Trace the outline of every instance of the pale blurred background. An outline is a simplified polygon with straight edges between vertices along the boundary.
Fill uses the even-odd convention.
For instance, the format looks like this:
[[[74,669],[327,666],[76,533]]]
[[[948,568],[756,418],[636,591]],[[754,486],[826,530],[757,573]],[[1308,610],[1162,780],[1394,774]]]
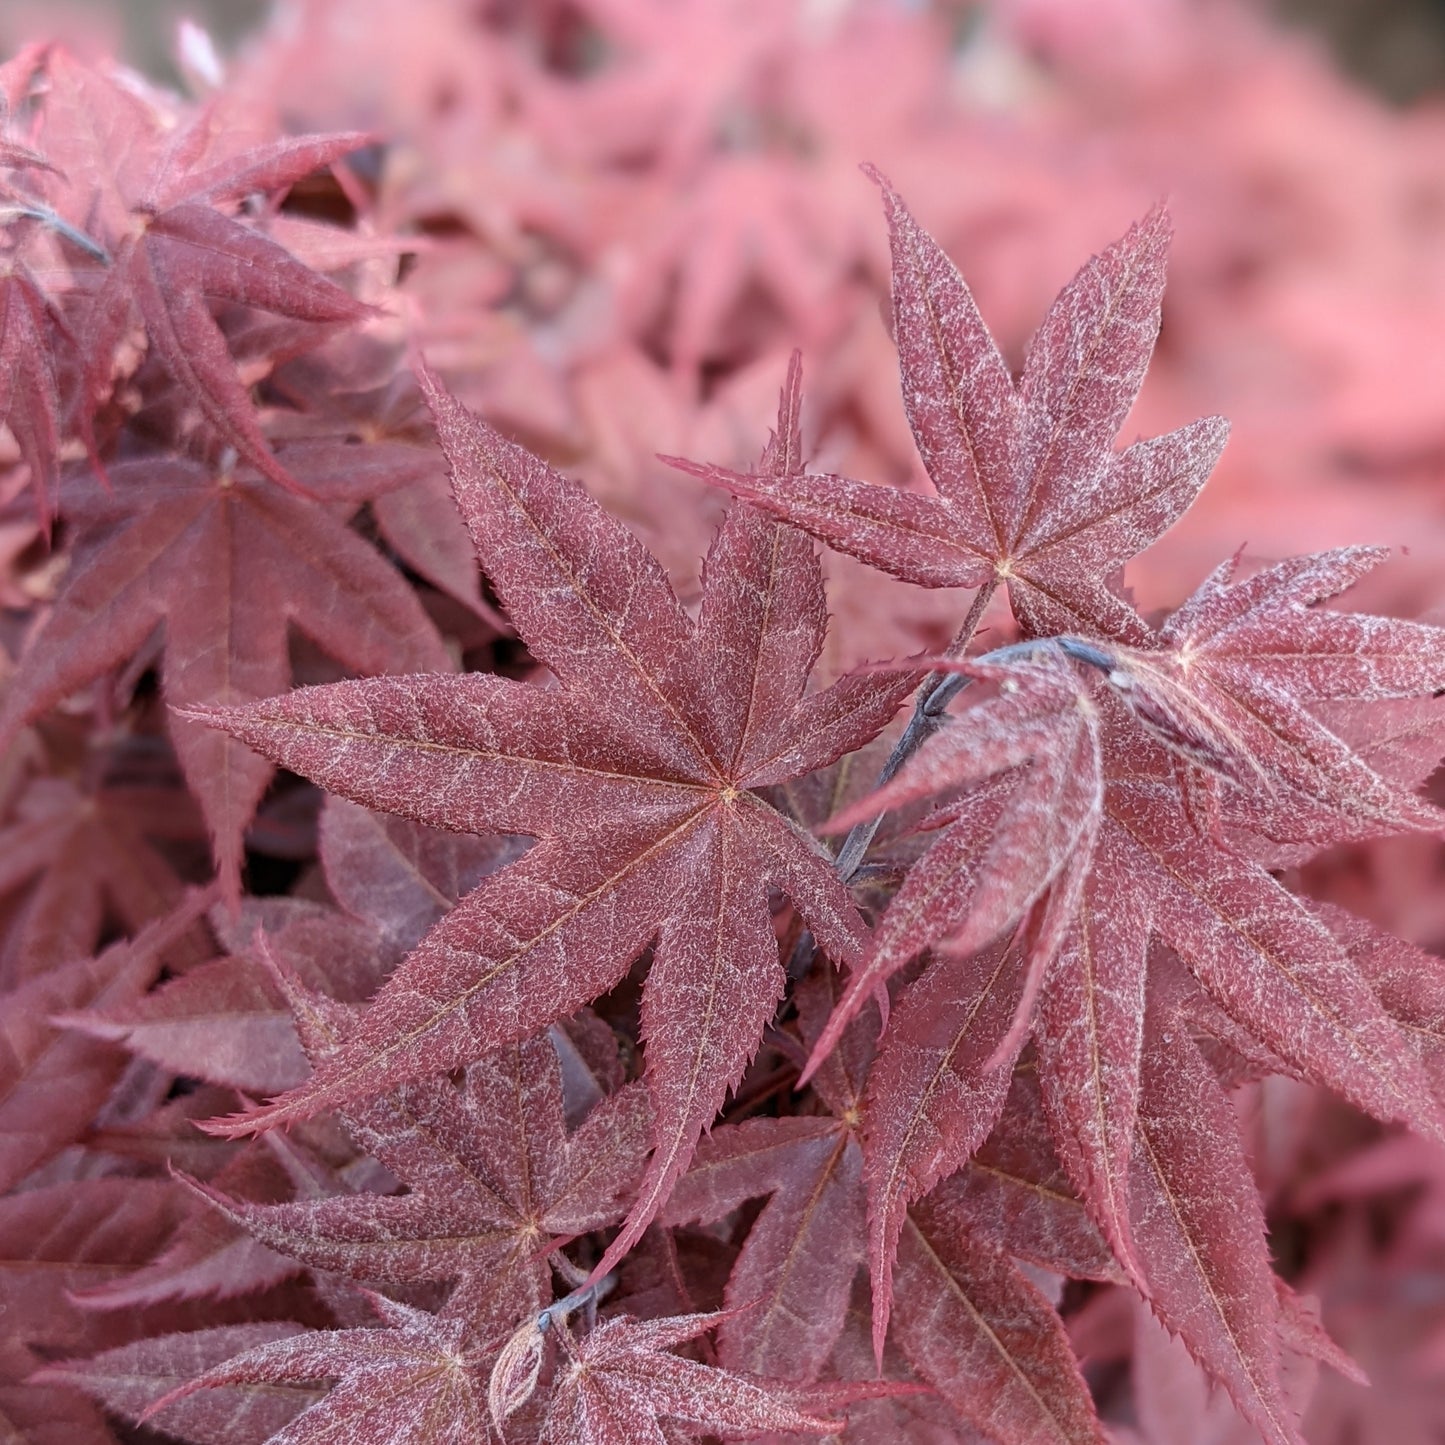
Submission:
[[[1261,0],[1260,9],[1272,11],[1292,27],[1317,33],[1329,43],[1343,68],[1392,100],[1408,102],[1432,93],[1445,93],[1445,0]],[[84,37],[99,51],[119,55],[156,78],[173,79],[172,43],[177,21],[188,17],[206,28],[226,48],[263,22],[271,0],[43,0],[10,0],[0,18],[0,39],[6,46],[41,33],[60,36],[76,44]]]

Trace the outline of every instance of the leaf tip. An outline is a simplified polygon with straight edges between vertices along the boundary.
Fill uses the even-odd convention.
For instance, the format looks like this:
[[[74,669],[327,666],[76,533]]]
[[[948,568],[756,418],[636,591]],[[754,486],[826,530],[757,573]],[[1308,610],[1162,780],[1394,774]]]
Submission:
[[[172,716],[207,727],[228,732],[232,731],[231,719],[241,710],[237,708],[203,704],[170,704],[168,709]]]
[[[195,1127],[213,1138],[236,1139],[260,1134],[285,1121],[281,1118],[267,1118],[272,1111],[271,1106],[204,1120],[193,1121]]]
[[[871,181],[888,195],[896,194],[888,179],[876,165],[870,161],[864,161],[859,164],[860,171]]]

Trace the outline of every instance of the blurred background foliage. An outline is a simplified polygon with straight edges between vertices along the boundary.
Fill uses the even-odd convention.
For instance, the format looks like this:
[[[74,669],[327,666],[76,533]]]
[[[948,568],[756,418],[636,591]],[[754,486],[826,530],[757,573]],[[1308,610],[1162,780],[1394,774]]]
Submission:
[[[1445,0],[1257,0],[1258,8],[1276,14],[1292,28],[1317,34],[1329,44],[1342,67],[1389,99],[1402,103],[1445,92]],[[271,0],[9,0],[0,22],[6,42],[41,33],[58,35],[93,52],[118,55],[155,78],[174,80],[173,39],[178,21],[187,17],[210,32],[221,47],[228,48],[261,26],[273,7]],[[949,0],[962,15],[988,9],[987,1]],[[486,9],[487,0],[478,0],[477,9]]]

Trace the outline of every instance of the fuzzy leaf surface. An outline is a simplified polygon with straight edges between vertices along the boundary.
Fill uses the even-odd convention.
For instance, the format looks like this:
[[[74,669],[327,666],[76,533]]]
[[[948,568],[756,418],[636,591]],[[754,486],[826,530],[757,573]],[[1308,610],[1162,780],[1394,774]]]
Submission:
[[[1044,1297],[1006,1255],[922,1206],[901,1232],[896,1281],[896,1333],[903,1352],[918,1373],[983,1434],[1003,1445],[1038,1445],[1042,1441],[1097,1445],[1105,1438],[1062,1326]]]
[[[646,1095],[636,1084],[600,1101],[577,1130],[569,1134],[564,1122],[561,1069],[553,1043],[544,1035],[497,1051],[470,1067],[460,1091],[448,1078],[417,1083],[359,1109],[350,1124],[355,1140],[408,1188],[402,1195],[352,1194],[271,1205],[241,1202],[205,1185],[193,1185],[220,1212],[266,1246],[318,1268],[383,1282],[458,1281],[449,1307],[474,1323],[492,1319],[501,1330],[547,1303],[549,1274],[545,1253],[552,1236],[572,1237],[612,1223],[622,1216],[647,1154],[649,1125]]]
[[[173,707],[233,705],[274,694],[289,681],[288,634],[293,625],[349,667],[364,672],[407,671],[449,665],[440,638],[398,573],[364,541],[318,505],[297,499],[251,473],[219,473],[178,458],[121,464],[112,469],[113,494],[93,485],[87,496],[74,499],[80,536],[64,590],[0,707],[0,731],[9,734],[109,668],[128,662],[159,624],[166,630],[162,669],[166,697]],[[239,868],[240,837],[272,773],[254,754],[210,730],[177,718],[172,728],[182,769],[204,811],[224,876]]]
[[[540,1440],[546,1445],[662,1445],[668,1438],[661,1427],[664,1420],[698,1428],[725,1438],[751,1436],[767,1431],[819,1434],[838,1428],[839,1421],[808,1412],[769,1389],[766,1381],[688,1360],[671,1352],[674,1347],[698,1336],[718,1321],[718,1314],[694,1315],[643,1321],[623,1316],[603,1322],[574,1346],[574,1356],[561,1373],[550,1401]]]
[[[913,681],[911,677],[854,676],[812,695],[805,691],[826,623],[818,564],[806,539],[740,504],[730,513],[710,555],[699,620],[691,624],[651,554],[573,484],[478,422],[428,378],[425,383],[461,507],[483,566],[520,634],[562,684],[554,689],[477,675],[337,684],[202,718],[351,800],[449,829],[528,833],[539,840],[518,862],[485,879],[422,941],[375,1001],[357,1031],[310,1084],[226,1128],[240,1132],[307,1116],[479,1058],[568,1014],[615,983],[650,941],[656,946],[641,1013],[655,1117],[654,1154],[634,1209],[607,1262],[631,1246],[659,1206],[749,1059],[785,985],[767,901],[770,886],[792,900],[830,957],[856,959],[865,933],[855,906],[818,845],[752,790],[821,768],[880,731]],[[766,466],[797,471],[799,371],[792,368]]]
[[[109,1350],[89,1359],[50,1366],[39,1378],[79,1389],[115,1413],[134,1422],[155,1402],[199,1375],[248,1350],[306,1333],[302,1326],[289,1323],[255,1323],[160,1335]],[[260,1445],[318,1399],[319,1391],[300,1385],[289,1388],[221,1388],[179,1401],[167,1409],[165,1422],[168,1432],[195,1445]]]
[[[258,1344],[199,1374],[152,1403],[144,1418],[163,1417],[203,1390],[225,1390],[230,1399],[250,1395],[294,1397],[294,1387],[331,1379],[334,1388],[268,1438],[271,1445],[321,1445],[343,1436],[357,1445],[465,1445],[488,1438],[485,1373],[479,1355],[465,1344],[466,1328],[462,1320],[441,1318],[373,1295],[374,1307],[386,1323],[382,1328],[309,1331]]]
[[[979,587],[1007,583],[1015,612],[1028,635],[1039,636],[1075,631],[1136,641],[1147,635],[1142,619],[1104,580],[1168,528],[1191,503],[1217,460],[1228,431],[1221,418],[1209,418],[1115,454],[1111,445],[1138,391],[1158,330],[1170,223],[1160,207],[1085,266],[1056,299],[1029,348],[1021,381],[1016,387],[965,283],[948,256],[916,222],[896,193],[874,173],[883,190],[892,243],[894,318],[905,410],[935,494],[911,493],[824,473],[781,479],[680,462],[682,468],[759,503],[831,545],[920,586]]]

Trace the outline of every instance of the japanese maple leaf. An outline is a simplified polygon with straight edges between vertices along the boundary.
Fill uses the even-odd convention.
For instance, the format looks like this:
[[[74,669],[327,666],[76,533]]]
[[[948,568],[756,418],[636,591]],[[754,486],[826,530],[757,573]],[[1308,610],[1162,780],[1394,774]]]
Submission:
[[[1149,936],[1165,942],[1180,956],[1208,995],[1234,1022],[1305,1077],[1334,1089],[1369,1112],[1437,1134],[1441,1127],[1418,1053],[1401,1026],[1387,1013],[1360,967],[1322,919],[1267,871],[1220,836],[1199,833],[1182,809],[1171,752],[1137,735],[1130,746],[1110,719],[1104,822],[1093,888],[1110,929],[1091,952],[1097,971],[1089,987],[1110,991],[1123,987],[1123,970],[1135,970]],[[1102,1057],[1138,1048],[1122,1035],[1099,1041]]]
[[[908,1202],[965,1159],[991,1128],[1006,1091],[1005,1064],[1033,1021],[1043,1104],[1064,1168],[1114,1249],[1137,1280],[1147,1272],[1132,1243],[1131,1189],[1149,939],[1161,938],[1177,951],[1250,1049],[1260,1045],[1302,1076],[1330,1086],[1370,1111],[1435,1133],[1442,1127],[1412,1040],[1339,940],[1240,846],[1251,824],[1271,837],[1298,812],[1317,842],[1436,823],[1436,812],[1380,773],[1308,712],[1309,700],[1359,696],[1378,702],[1430,692],[1442,672],[1442,633],[1416,624],[1312,610],[1379,559],[1367,549],[1293,560],[1233,586],[1222,572],[1141,648],[1081,645],[1073,651],[1104,675],[1092,688],[1077,678],[1079,718],[1061,732],[1057,706],[1017,690],[954,719],[885,790],[839,816],[843,823],[885,804],[988,775],[1002,738],[1012,763],[1043,748],[1043,822],[1019,831],[1004,780],[984,784],[944,810],[949,827],[908,875],[850,986],[833,1032],[873,985],[958,919],[964,931],[905,997],[870,1080],[865,1152],[876,1310],[887,1319],[893,1246]],[[1054,836],[1068,842],[1069,817],[1077,819],[1075,867],[1056,881],[1036,920],[1046,967],[1036,1019],[1033,994],[1041,980],[1003,949],[972,952],[1048,883]],[[1201,826],[1190,790],[1200,762],[1209,762],[1216,810],[1237,832]],[[1005,867],[979,868],[980,849],[1023,850]],[[999,916],[982,905],[1013,894],[1015,904]]]
[[[1095,1411],[1064,1332],[1049,1303],[1011,1256],[1027,1259],[1043,1269],[1072,1278],[1118,1279],[1102,1240],[1064,1180],[1039,1117],[1037,1090],[1022,1069],[1007,1111],[994,1136],[971,1164],[917,1203],[904,1224],[899,1269],[908,1284],[900,1290],[893,1338],[914,1375],[931,1383],[970,1429],[1004,1445],[1032,1445],[1038,1441],[1097,1442],[1101,1437]],[[929,1439],[958,1439],[955,1430]],[[684,1177],[678,1194],[685,1199],[689,1181]]]
[[[319,504],[289,495],[249,470],[212,469],[176,457],[123,463],[111,469],[115,490],[73,488],[70,510],[78,526],[74,556],[61,594],[0,704],[0,735],[5,735],[140,650],[158,624],[166,628],[162,672],[166,696],[175,707],[245,701],[275,693],[289,681],[288,633],[293,624],[347,666],[366,672],[448,667],[447,653],[409,586],[378,553]],[[183,772],[206,817],[222,876],[234,887],[240,864],[241,836],[271,775],[271,768],[245,748],[178,716],[172,733]],[[363,481],[342,471],[346,447],[304,447],[308,478],[320,496],[343,497]]]
[[[1320,609],[1317,605],[1348,589],[1389,555],[1385,548],[1358,547],[1289,559],[1242,581],[1231,581],[1238,560],[1221,565],[1163,625],[1147,647],[1109,649],[1111,681],[1144,724],[1185,755],[1248,783],[1268,785],[1231,791],[1223,800],[1230,819],[1271,834],[1277,814],[1309,804],[1352,823],[1359,837],[1387,829],[1440,827],[1445,815],[1387,780],[1309,711],[1310,703],[1344,701],[1364,703],[1429,695],[1445,684],[1445,631],[1421,623]],[[1347,837],[1329,818],[1308,818],[1314,842]]]
[[[37,1380],[78,1389],[129,1421],[136,1421],[153,1404],[204,1373],[258,1347],[309,1333],[301,1325],[288,1322],[263,1322],[159,1335],[106,1351],[87,1360],[67,1361],[47,1367]],[[272,1383],[257,1387],[221,1387],[176,1400],[166,1407],[165,1432],[181,1440],[249,1445],[273,1438],[296,1414],[316,1403],[322,1391],[314,1385]]]
[[[880,176],[870,171],[884,191],[892,241],[895,338],[899,349],[904,403],[919,451],[937,495],[908,492],[833,475],[767,477],[677,461],[682,468],[749,498],[840,550],[922,586],[989,588],[1006,581],[1016,617],[1031,636],[1078,631],[1139,642],[1147,634],[1142,619],[1109,585],[1114,572],[1175,522],[1203,485],[1225,441],[1223,419],[1208,418],[1115,454],[1111,445],[1140,387],[1158,328],[1169,227],[1164,209],[1157,209],[1082,269],[1056,300],[1030,346],[1017,388],[957,269]]]
[[[690,624],[652,556],[575,485],[473,419],[429,377],[423,379],[477,552],[518,632],[561,684],[553,689],[479,675],[338,684],[243,709],[194,713],[350,799],[452,829],[526,832],[539,840],[518,862],[485,880],[413,951],[337,1056],[305,1087],[224,1128],[237,1133],[291,1121],[472,1060],[563,1017],[617,982],[649,941],[655,950],[641,1010],[657,1145],[637,1202],[605,1264],[630,1247],[659,1206],[751,1055],[785,985],[767,899],[770,885],[792,900],[830,957],[855,959],[865,938],[862,921],[824,852],[755,791],[819,769],[878,733],[914,679],[855,675],[817,694],[804,693],[826,618],[819,569],[808,540],[740,504],[731,511],[711,551],[698,622]],[[798,471],[799,368],[792,366],[764,470]]]
[[[725,1300],[736,1313],[722,1321],[718,1339],[721,1363],[789,1379],[809,1379],[828,1359],[845,1324],[851,1284],[865,1251],[865,1163],[858,1142],[863,1080],[873,1054],[871,1021],[857,1019],[814,1077],[814,1086],[835,1115],[759,1118],[714,1130],[668,1200],[667,1220],[713,1222],[754,1196],[772,1196],[751,1226],[729,1277]],[[964,1259],[982,1249],[989,1276],[1013,1280],[1011,1269],[992,1262],[998,1251],[1024,1256],[1042,1267],[1079,1278],[1118,1278],[1106,1247],[1064,1179],[1043,1124],[1030,1074],[1021,1074],[1008,1111],[974,1161],[930,1196],[927,1216],[936,1228],[945,1217]],[[1002,1293],[970,1314],[972,1365],[955,1359],[954,1394],[968,1395],[967,1369],[979,1368],[981,1387],[1013,1368],[1003,1347],[994,1353],[983,1347],[990,1329],[1004,1324],[1010,1307]],[[798,999],[805,1043],[816,1040],[834,1004],[832,977],[816,973],[799,986]],[[909,1337],[925,1374],[943,1358],[921,1330]],[[963,1293],[972,1288],[965,1265],[950,1289]],[[969,1418],[982,1418],[969,1407],[959,1406]]]
[[[204,165],[204,158],[217,149],[212,116],[204,110],[169,134],[143,101],[99,73],[85,69],[62,52],[51,60],[47,126],[58,128],[57,148],[72,182],[74,210],[98,219],[111,259],[89,308],[83,339],[82,427],[89,438],[91,414],[109,392],[114,351],[136,315],[143,323],[149,345],[166,369],[199,408],[210,428],[263,475],[293,490],[295,484],[268,444],[211,307],[227,301],[305,323],[356,322],[372,310],[251,226],[227,214],[225,208],[251,195],[280,191],[369,141],[353,133],[273,141]]]
[[[1139,734],[1120,733],[1113,703],[1100,693],[1106,772],[1103,815],[1091,870],[1066,923],[1061,947],[1046,979],[1034,1029],[1044,1113],[1070,1180],[1133,1278],[1158,1300],[1160,1271],[1231,1269],[1229,1235],[1201,1228],[1189,1241],[1141,1237],[1139,1131],[1171,1097],[1166,1088],[1188,1059],[1162,1070],[1147,1064],[1143,1020],[1154,985],[1145,967],[1152,939],[1170,944],[1243,1041],[1263,1046],[1301,1076],[1333,1088],[1370,1112],[1437,1134],[1441,1126],[1423,1067],[1407,1031],[1383,1006],[1366,974],[1325,924],[1268,872],[1216,836],[1200,835],[1183,811],[1173,754]],[[980,990],[951,990],[935,964],[900,1008],[900,1022],[944,991],[964,1016],[948,1059],[969,1059],[974,1035],[992,1036],[989,1010],[969,1001],[991,997]],[[1190,1186],[1204,1203],[1213,1198],[1203,1181],[1237,1176],[1237,1145],[1213,1125],[1165,1158],[1162,1168],[1195,1167]],[[895,1091],[895,1109],[921,1108],[932,1130],[920,1136],[924,1161],[939,1135],[946,1152],[962,1118],[987,1108],[997,1084],[976,1066],[962,1077],[966,1104],[941,1115]],[[1260,1402],[1256,1423],[1279,1415],[1267,1356],[1244,1344],[1245,1384]],[[1238,1220],[1253,1186],[1239,1186],[1230,1218]],[[1189,1032],[1183,1018],[1158,1030],[1158,1039]],[[889,1074],[886,1047],[878,1069],[880,1095]],[[873,1209],[897,1210],[882,1189]],[[1217,1235],[1224,1263],[1211,1256],[1210,1239]]]
[[[456,1280],[448,1311],[480,1326],[485,1319],[501,1333],[549,1300],[547,1250],[556,1235],[570,1239],[621,1219],[647,1153],[648,1099],[638,1084],[601,1099],[574,1132],[565,1127],[561,1063],[546,1034],[498,1050],[470,1067],[460,1090],[447,1077],[413,1084],[344,1115],[356,1142],[408,1187],[403,1195],[357,1193],[278,1204],[251,1204],[194,1183],[215,1208],[269,1247],[313,1266],[361,1279],[397,1283]],[[321,1047],[321,1034],[345,1018],[333,1005],[291,989],[313,1057],[336,1050],[334,1037]]]
[[[258,1344],[203,1372],[153,1402],[141,1418],[146,1422],[202,1391],[234,1386],[296,1386],[327,1379],[337,1382],[327,1394],[268,1438],[272,1445],[319,1445],[343,1435],[357,1445],[464,1445],[488,1440],[486,1373],[490,1343],[469,1343],[464,1319],[435,1315],[371,1294],[371,1304],[384,1327],[302,1332]],[[281,1400],[289,1404],[295,1393],[285,1389]]]
[[[806,1412],[780,1395],[766,1380],[708,1366],[670,1353],[674,1347],[698,1336],[722,1319],[720,1314],[696,1314],[666,1319],[640,1320],[622,1316],[602,1322],[574,1345],[553,1389],[540,1437],[544,1445],[665,1445],[664,1420],[725,1438],[751,1437],[766,1431],[793,1431],[819,1435],[840,1428],[840,1421]]]
[[[864,1199],[861,1176],[862,1158],[857,1132],[863,1084],[873,1050],[868,1019],[861,1019],[815,1075],[813,1086],[830,1113],[757,1118],[717,1128],[702,1144],[689,1170],[678,1182],[666,1206],[665,1222],[711,1224],[754,1197],[771,1196],[751,1228],[729,1276],[718,1337],[718,1358],[723,1365],[783,1379],[814,1380],[827,1361],[844,1325],[855,1275],[863,1259]],[[813,1043],[833,1007],[835,974],[817,969],[799,984],[796,995],[805,1041]]]
[[[9,427],[29,472],[41,519],[49,517],[58,480],[58,458],[62,431],[60,395],[56,372],[57,340],[64,332],[45,293],[29,270],[16,260],[0,264],[0,423]]]

